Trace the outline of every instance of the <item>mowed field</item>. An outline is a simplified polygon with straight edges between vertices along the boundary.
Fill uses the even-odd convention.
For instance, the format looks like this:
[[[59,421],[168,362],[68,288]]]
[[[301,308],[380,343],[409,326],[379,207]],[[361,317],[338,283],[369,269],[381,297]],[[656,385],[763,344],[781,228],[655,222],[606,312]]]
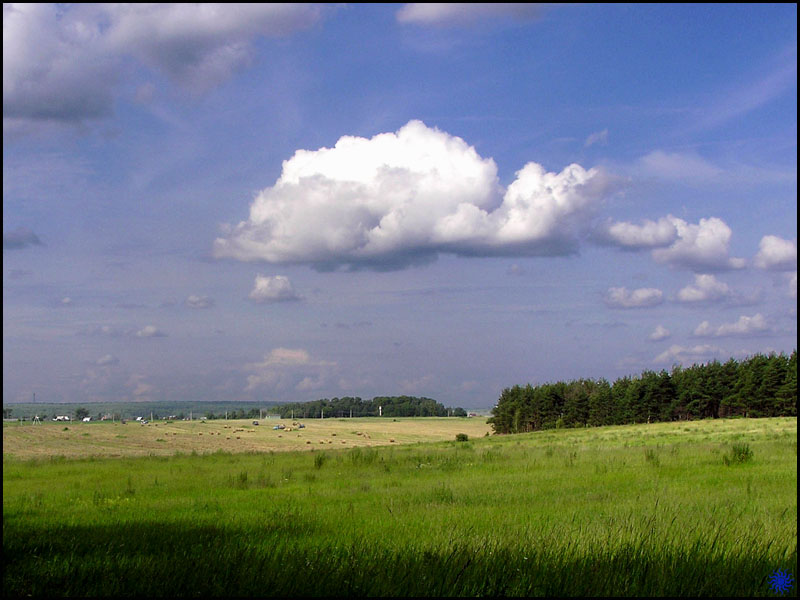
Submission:
[[[291,419],[265,419],[254,425],[252,420],[230,420],[158,421],[142,424],[133,420],[125,423],[105,421],[82,422],[3,423],[3,458],[31,459],[61,456],[66,458],[101,457],[167,456],[182,453],[206,454],[218,451],[237,453],[364,447],[454,440],[457,433],[465,433],[471,438],[484,436],[492,430],[484,417],[460,418],[387,418],[317,419],[294,421],[303,424],[304,428],[293,427]],[[273,430],[278,423],[285,425],[289,430]]]

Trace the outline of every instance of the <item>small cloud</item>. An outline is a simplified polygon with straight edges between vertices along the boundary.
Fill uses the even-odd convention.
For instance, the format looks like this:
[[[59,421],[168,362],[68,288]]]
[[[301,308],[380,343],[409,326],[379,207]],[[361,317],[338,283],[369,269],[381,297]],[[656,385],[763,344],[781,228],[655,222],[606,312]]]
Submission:
[[[88,326],[82,329],[79,333],[81,335],[107,337],[119,337],[126,334],[125,332],[117,328],[106,325],[101,326]]]
[[[332,369],[337,363],[314,359],[305,349],[277,348],[264,357],[264,361],[244,365],[245,369],[253,373],[247,377],[247,392],[266,385],[275,389],[295,389],[299,391],[308,391],[319,387],[328,380]]]
[[[129,377],[126,385],[131,389],[131,392],[136,401],[140,401],[151,400],[154,387],[144,381],[145,376],[140,374],[134,374]]]
[[[689,303],[698,303],[718,301],[731,295],[731,291],[728,285],[717,280],[713,275],[705,274],[696,274],[694,283],[682,288],[677,295],[678,302]]]
[[[762,238],[759,245],[759,250],[754,259],[754,263],[756,267],[763,269],[778,271],[789,271],[796,270],[797,266],[797,250],[796,241],[783,239],[777,236],[767,235]]]
[[[518,276],[525,274],[525,269],[517,264],[512,264],[507,270],[507,275]]]
[[[65,297],[61,299],[60,304],[60,305],[65,307],[68,306],[72,305],[73,301],[70,297]]]
[[[595,144],[606,145],[608,141],[608,128],[604,129],[604,130],[590,134],[587,138],[584,144],[584,148],[588,148]]]
[[[640,158],[639,165],[645,174],[664,179],[697,180],[705,180],[717,178],[724,171],[699,156],[694,154],[668,153],[658,150]]]
[[[214,306],[214,300],[206,296],[191,295],[187,297],[184,303],[188,307],[194,309],[205,309],[210,308]]]
[[[119,363],[119,359],[111,354],[107,354],[97,360],[95,364],[99,366],[106,366],[115,365]]]
[[[656,357],[653,361],[656,364],[680,364],[701,363],[706,362],[716,357],[720,356],[723,352],[721,348],[706,344],[689,347],[685,347],[677,345],[673,345],[667,350]]]
[[[765,332],[769,329],[765,319],[759,312],[751,317],[743,315],[734,323],[723,324],[716,327],[712,326],[708,321],[704,321],[694,330],[694,335],[700,337],[752,336],[761,334]]]
[[[615,222],[609,221],[598,227],[594,233],[594,237],[598,243],[618,246],[623,249],[633,250],[657,248],[669,246],[678,238],[678,232],[676,226],[671,217],[663,217],[656,221],[646,220],[640,225],[627,222]]]
[[[608,306],[612,308],[620,308],[624,309],[650,307],[663,303],[663,292],[655,288],[641,288],[629,291],[624,287],[614,287],[609,289],[605,297],[605,301]]]
[[[256,303],[269,303],[301,300],[303,298],[296,293],[289,279],[284,276],[279,276],[269,277],[257,275],[255,279],[254,287],[248,297]]]
[[[670,337],[670,331],[661,325],[657,325],[653,332],[649,335],[648,339],[652,341],[660,341],[666,339]]]
[[[733,258],[729,256],[729,245],[732,234],[731,230],[725,222],[715,217],[700,219],[697,225],[691,224],[670,215],[666,218],[671,220],[677,231],[677,240],[666,248],[659,248],[652,251],[653,258],[658,262],[691,269],[700,272],[721,271],[743,268],[747,263],[743,258]]]
[[[407,3],[396,12],[397,21],[402,24],[445,26],[461,26],[470,25],[490,19],[501,19],[506,18],[525,21],[537,19],[541,16],[543,8],[541,4],[531,3]]]
[[[40,239],[33,231],[26,227],[18,227],[14,230],[3,234],[3,249],[5,250],[22,249],[30,246],[43,245]]]
[[[147,325],[135,333],[136,337],[144,338],[161,337],[166,337],[166,334],[153,325]]]

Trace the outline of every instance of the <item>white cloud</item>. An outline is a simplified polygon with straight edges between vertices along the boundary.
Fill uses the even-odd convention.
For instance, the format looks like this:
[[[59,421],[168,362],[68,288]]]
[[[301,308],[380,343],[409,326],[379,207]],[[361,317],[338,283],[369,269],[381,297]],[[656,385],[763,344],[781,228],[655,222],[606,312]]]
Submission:
[[[659,324],[649,336],[650,341],[660,341],[667,338],[671,335],[669,330]]]
[[[300,150],[284,163],[282,173],[275,185],[260,192],[251,205],[249,220],[227,229],[226,236],[215,241],[213,255],[247,261],[264,261],[274,263],[307,263],[323,269],[343,265],[390,269],[435,259],[439,251],[467,255],[564,255],[575,250],[578,233],[601,198],[616,185],[616,181],[602,171],[572,164],[559,173],[548,173],[539,164],[529,163],[517,172],[517,178],[503,194],[494,160],[482,158],[463,140],[413,120],[396,132],[380,134],[370,139],[344,136],[333,147],[311,151]]]
[[[789,296],[795,299],[797,298],[797,271],[789,275],[788,276]]]
[[[262,361],[245,365],[244,369],[253,373],[247,377],[247,384],[246,391],[251,391],[258,388],[267,387],[276,390],[294,389],[298,391],[306,391],[319,388],[330,380],[335,362],[313,359],[305,349],[275,348]]]
[[[125,332],[117,328],[108,325],[98,326],[88,326],[82,329],[78,334],[92,336],[115,337],[125,335]]]
[[[762,334],[769,329],[765,319],[759,312],[751,317],[743,315],[734,323],[730,323],[724,324],[714,327],[707,321],[703,321],[694,331],[694,336],[705,337],[746,336]]]
[[[127,381],[127,386],[131,389],[131,393],[136,401],[147,401],[152,400],[152,394],[155,389],[153,385],[146,383],[144,375],[138,374],[132,374]]]
[[[718,281],[713,275],[705,274],[696,274],[694,283],[683,288],[678,292],[677,297],[678,301],[686,303],[692,303],[716,301],[731,296],[731,291],[728,285],[723,282]]]
[[[166,337],[166,334],[153,325],[147,325],[136,332],[134,336],[142,338],[161,337]]]
[[[73,301],[70,297],[63,297],[60,302],[61,306],[67,307],[72,305]]]
[[[289,279],[284,276],[276,276],[270,277],[257,275],[255,279],[253,290],[249,293],[249,298],[257,303],[268,303],[300,300],[301,298],[295,291]]]
[[[119,359],[111,354],[107,354],[97,360],[95,364],[99,366],[105,366],[114,365],[119,363]]]
[[[536,19],[541,15],[543,5],[531,3],[409,3],[400,8],[396,14],[398,22],[406,24],[429,25],[466,25],[494,18],[509,18],[525,20]]]
[[[611,287],[608,291],[605,297],[606,304],[612,308],[638,308],[654,306],[663,303],[663,292],[655,288],[641,288],[629,291],[624,287]]]
[[[190,308],[197,309],[203,309],[210,308],[214,306],[214,300],[206,296],[190,295],[185,301],[185,305]]]
[[[600,241],[617,245],[626,249],[645,249],[668,246],[674,242],[678,236],[677,228],[672,217],[662,217],[658,221],[644,220],[643,224],[637,225],[627,222],[614,222],[608,221],[597,229],[596,234]]]
[[[697,225],[690,224],[683,220],[670,216],[666,217],[673,223],[677,231],[677,240],[667,248],[659,248],[652,251],[653,258],[659,262],[682,267],[701,272],[718,271],[743,268],[745,264],[744,259],[729,257],[729,244],[732,232],[725,222],[715,217],[700,220]]]
[[[609,221],[596,227],[593,233],[595,241],[602,244],[611,244],[627,250],[652,249],[652,256],[658,262],[702,272],[719,271],[743,268],[746,264],[745,259],[729,257],[729,247],[732,231],[724,221],[716,217],[701,218],[697,224],[691,224],[670,214],[655,221],[645,220],[639,225],[628,222],[617,222]]]
[[[776,236],[769,235],[762,237],[759,246],[759,250],[754,259],[754,263],[758,268],[780,271],[789,271],[796,270],[797,266],[797,249],[796,240],[786,240]]]
[[[321,9],[311,4],[3,4],[3,106],[4,126],[19,127],[26,122],[46,121],[77,122],[110,114],[115,90],[126,58],[134,57],[167,74],[172,80],[189,89],[202,91],[220,83],[251,60],[254,53],[253,40],[258,36],[282,36],[307,28],[318,20]]]
[[[685,364],[703,363],[722,355],[723,351],[721,348],[706,344],[689,347],[685,347],[677,345],[673,345],[667,350],[656,357],[653,361],[656,364]]]
[[[584,146],[586,148],[590,147],[596,144],[606,145],[608,141],[608,129],[607,129],[590,134],[585,141]]]
[[[713,165],[698,155],[677,153],[667,153],[657,149],[639,160],[639,165],[644,174],[665,179],[698,180],[706,180],[715,178],[722,174],[723,170]]]

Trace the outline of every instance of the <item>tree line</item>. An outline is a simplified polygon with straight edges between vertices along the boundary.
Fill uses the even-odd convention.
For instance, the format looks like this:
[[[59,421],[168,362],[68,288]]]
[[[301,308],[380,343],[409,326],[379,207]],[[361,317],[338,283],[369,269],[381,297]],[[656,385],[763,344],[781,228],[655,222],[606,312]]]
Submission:
[[[407,396],[379,396],[369,400],[364,400],[359,397],[327,398],[301,403],[293,403],[281,405],[277,408],[282,418],[318,418],[341,417],[391,417],[468,416],[463,408],[449,408],[430,398]]]
[[[488,421],[496,433],[516,433],[563,427],[578,427],[713,418],[797,416],[797,358],[795,349],[791,354],[757,354],[741,361],[730,359],[724,363],[717,361],[685,368],[679,365],[673,366],[671,372],[646,370],[639,376],[625,376],[611,383],[604,379],[584,379],[533,386],[529,384],[504,389]]]

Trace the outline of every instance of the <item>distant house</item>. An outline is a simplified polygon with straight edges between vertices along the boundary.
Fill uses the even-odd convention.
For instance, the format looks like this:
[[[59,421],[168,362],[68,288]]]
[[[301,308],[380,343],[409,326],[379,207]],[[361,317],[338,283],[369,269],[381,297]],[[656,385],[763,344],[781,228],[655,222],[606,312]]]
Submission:
[[[70,421],[70,417],[68,416],[57,416],[52,420],[57,421]]]
[[[478,416],[477,413],[471,412],[472,413],[468,413],[468,417],[476,417]]]

